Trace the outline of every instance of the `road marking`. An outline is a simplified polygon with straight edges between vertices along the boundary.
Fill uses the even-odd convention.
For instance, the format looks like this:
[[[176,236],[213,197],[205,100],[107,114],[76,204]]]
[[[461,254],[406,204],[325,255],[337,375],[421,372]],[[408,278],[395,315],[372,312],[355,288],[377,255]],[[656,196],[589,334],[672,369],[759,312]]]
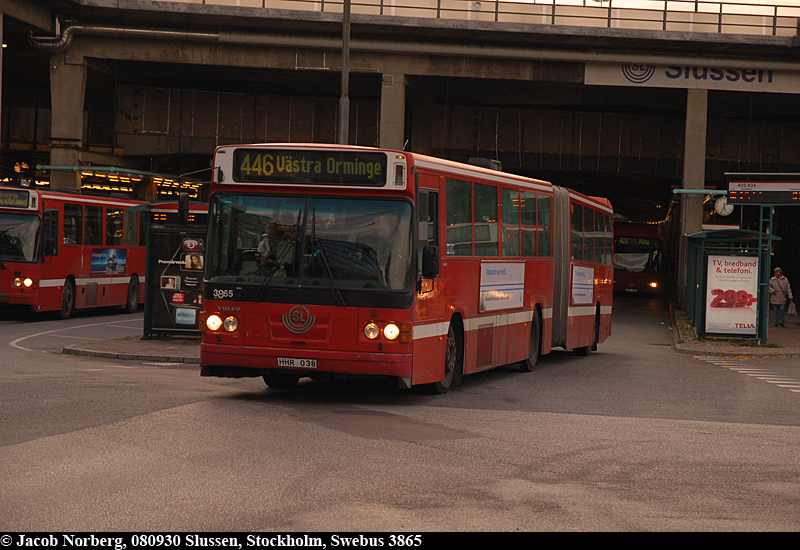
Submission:
[[[716,366],[766,382],[788,390],[795,393],[800,393],[800,381],[792,377],[775,373],[766,368],[746,366],[742,360],[722,358],[716,358],[700,356],[692,356],[696,359],[710,363]]]
[[[21,342],[28,339],[64,331],[90,327],[100,326],[117,325],[120,323],[141,322],[137,320],[132,320],[130,321],[116,321],[101,323],[96,323],[71,327],[61,328],[49,331],[42,332],[22,337],[8,343],[10,346],[24,351],[31,351],[36,352],[49,353],[49,351],[45,350],[30,349],[18,344]],[[130,327],[126,327],[118,326],[118,328],[127,328],[133,330],[141,330]]]

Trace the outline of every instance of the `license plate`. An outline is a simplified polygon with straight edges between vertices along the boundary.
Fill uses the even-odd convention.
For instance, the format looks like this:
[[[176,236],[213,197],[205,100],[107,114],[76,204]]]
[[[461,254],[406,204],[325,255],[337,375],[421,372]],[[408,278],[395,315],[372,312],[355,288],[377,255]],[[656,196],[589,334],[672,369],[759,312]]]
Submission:
[[[317,363],[316,359],[311,359],[291,358],[277,357],[277,363],[279,367],[290,368],[300,368],[313,369],[317,368]]]

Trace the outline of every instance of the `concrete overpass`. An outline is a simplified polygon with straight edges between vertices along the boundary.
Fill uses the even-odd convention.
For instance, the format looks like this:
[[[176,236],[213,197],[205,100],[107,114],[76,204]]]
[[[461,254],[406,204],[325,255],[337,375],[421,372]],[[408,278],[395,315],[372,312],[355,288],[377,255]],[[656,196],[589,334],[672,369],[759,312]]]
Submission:
[[[611,198],[618,210],[632,217],[662,216],[674,186],[695,189],[726,186],[725,172],[800,172],[800,64],[797,33],[798,1],[786,0],[767,6],[737,2],[629,0],[552,0],[532,2],[468,2],[461,0],[357,0],[352,3],[350,143],[412,150],[458,160],[479,156],[500,159],[505,170],[535,176]],[[0,0],[4,38],[0,164],[33,179],[49,176],[53,186],[81,186],[79,171],[33,174],[35,164],[114,166],[174,175],[206,167],[214,146],[227,143],[273,141],[335,142],[341,66],[342,1],[266,0],[184,0],[179,2],[128,0]],[[682,234],[699,231],[703,218],[702,195],[682,199]],[[171,190],[151,184],[133,189],[138,197],[153,199]]]

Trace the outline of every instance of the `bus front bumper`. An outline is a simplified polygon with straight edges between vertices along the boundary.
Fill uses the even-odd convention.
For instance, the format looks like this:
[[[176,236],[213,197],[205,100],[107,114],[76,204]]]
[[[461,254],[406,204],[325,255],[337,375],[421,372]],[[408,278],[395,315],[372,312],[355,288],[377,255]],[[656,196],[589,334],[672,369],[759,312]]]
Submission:
[[[313,350],[254,347],[202,343],[200,356],[201,376],[240,377],[254,377],[261,376],[271,370],[293,371],[303,376],[309,376],[315,373],[327,373],[357,376],[392,376],[410,379],[412,371],[412,357],[410,353],[371,353]],[[309,361],[314,361],[314,368],[309,368]]]

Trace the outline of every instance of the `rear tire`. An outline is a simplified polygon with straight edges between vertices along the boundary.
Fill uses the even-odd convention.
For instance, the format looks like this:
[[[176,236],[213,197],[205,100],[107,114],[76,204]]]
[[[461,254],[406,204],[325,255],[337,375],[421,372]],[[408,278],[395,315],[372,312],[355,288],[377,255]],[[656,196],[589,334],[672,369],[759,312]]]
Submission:
[[[61,319],[65,320],[71,317],[75,310],[75,301],[76,297],[75,290],[75,286],[71,279],[67,279],[64,284],[62,291],[61,308],[59,315]]]
[[[131,279],[128,288],[128,295],[127,302],[124,310],[128,313],[134,313],[138,310],[139,300],[139,287],[138,278],[135,274]]]
[[[531,322],[531,331],[529,341],[529,353],[527,358],[521,364],[521,370],[524,372],[531,372],[537,365],[540,354],[541,342],[541,321],[538,310],[534,310]]]

